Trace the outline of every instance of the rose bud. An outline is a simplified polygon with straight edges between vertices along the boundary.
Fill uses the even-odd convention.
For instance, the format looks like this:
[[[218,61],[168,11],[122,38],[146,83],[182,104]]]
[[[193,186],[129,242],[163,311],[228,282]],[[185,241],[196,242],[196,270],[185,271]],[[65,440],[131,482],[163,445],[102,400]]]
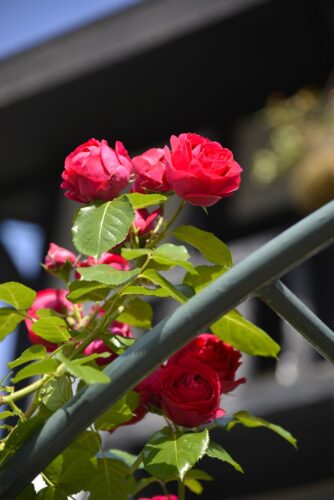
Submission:
[[[205,207],[212,206],[223,198],[231,195],[239,188],[240,180],[240,175],[242,170],[238,163],[234,160],[232,152],[228,149],[223,147],[217,142],[213,141],[192,133],[183,133],[177,137],[172,135],[171,140],[171,151],[167,146],[165,147],[166,165],[166,177],[169,184],[178,196],[192,204]]]
[[[71,265],[73,265],[77,257],[73,253],[66,249],[59,246],[54,243],[50,243],[49,249],[44,262],[45,269],[52,271],[56,271],[63,267],[64,265],[68,263]]]
[[[155,210],[150,214],[145,208],[135,210],[135,217],[134,224],[137,230],[137,233],[139,237],[144,235],[153,230],[156,222],[161,213],[161,209],[159,208]]]
[[[136,176],[136,178],[131,190],[133,192],[140,192],[144,193],[148,191],[166,192],[172,190],[166,179],[166,162],[164,149],[158,148],[152,148],[141,155],[137,156],[132,159],[133,166]]]
[[[104,365],[109,363],[114,360],[117,356],[105,343],[102,339],[94,339],[84,350],[84,354],[86,355],[106,353],[110,353],[110,356],[106,357],[100,357],[95,360],[99,365]],[[123,323],[116,321],[112,321],[112,322],[108,329],[109,329],[111,335],[119,335],[128,338],[132,338],[132,333],[130,328],[128,324]],[[104,315],[100,314],[99,316]]]
[[[67,290],[51,289],[52,288],[38,291],[35,299],[32,305],[27,312],[28,315],[33,318],[38,319],[36,312],[40,309],[51,309],[58,313],[65,315],[70,315],[75,305],[68,301],[66,298]],[[25,319],[25,322],[28,332],[29,339],[31,343],[44,345],[48,351],[53,351],[57,346],[57,345],[46,340],[35,334],[32,330],[33,321],[30,319]]]
[[[209,333],[204,333],[199,335],[179,351],[169,358],[167,365],[173,365],[177,364],[182,366],[184,358],[191,357],[208,366],[218,374],[221,385],[221,393],[229,392],[236,388],[239,384],[247,382],[245,378],[235,379],[236,372],[241,363],[241,355],[239,351],[221,340],[214,335]]]
[[[191,357],[183,357],[182,366],[176,365],[170,365],[160,372],[160,390],[161,406],[167,417],[177,424],[187,427],[193,427],[208,423],[215,419],[223,416],[225,411],[220,408],[221,385],[218,375],[211,368]]]
[[[90,140],[76,148],[73,152],[69,154],[65,160],[65,168],[62,174],[63,181],[61,187],[66,190],[65,196],[72,200],[83,203],[88,203],[95,200],[99,200],[108,201],[114,199],[127,186],[132,170],[132,165],[131,160],[126,150],[121,142],[117,141],[113,150],[109,145],[106,140],[99,141],[95,139]]]

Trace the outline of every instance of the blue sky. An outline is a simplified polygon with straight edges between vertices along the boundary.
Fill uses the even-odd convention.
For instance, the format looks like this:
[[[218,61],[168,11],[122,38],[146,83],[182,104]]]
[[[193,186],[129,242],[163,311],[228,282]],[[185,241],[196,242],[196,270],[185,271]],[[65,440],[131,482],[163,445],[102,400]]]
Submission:
[[[136,3],[143,0],[0,0],[0,60],[48,39],[53,38],[65,32],[83,25]]]

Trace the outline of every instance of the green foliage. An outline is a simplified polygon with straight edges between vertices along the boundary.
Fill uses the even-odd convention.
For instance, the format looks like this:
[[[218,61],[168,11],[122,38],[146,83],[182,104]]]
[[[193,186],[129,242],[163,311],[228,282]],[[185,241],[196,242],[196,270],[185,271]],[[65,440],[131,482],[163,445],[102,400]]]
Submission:
[[[229,454],[225,449],[221,447],[221,445],[211,440],[210,440],[206,453],[209,457],[213,458],[218,459],[229,464],[233,467],[238,471],[242,473],[243,473],[243,469],[242,468]]]
[[[71,361],[66,358],[59,353],[58,357],[64,364],[68,373],[82,380],[87,384],[104,383],[110,383],[110,378],[102,372],[97,369],[90,366],[82,366],[80,359]]]
[[[76,249],[81,253],[85,255],[92,256],[98,259],[105,252],[122,242],[127,236],[129,230],[134,219],[134,210],[129,200],[124,196],[102,204],[97,202],[81,208],[76,213],[72,230],[73,236],[73,243]]]
[[[57,366],[57,362],[53,359],[43,359],[45,360],[40,360],[32,363],[26,366],[20,370],[12,380],[13,383],[17,383],[22,380],[36,375],[45,374],[51,374],[56,372]]]
[[[110,291],[110,287],[96,281],[91,281],[77,280],[69,284],[69,293],[66,298],[74,303],[81,303],[87,301],[94,301],[98,302],[102,300],[105,300]]]
[[[144,248],[137,248],[133,249],[129,248],[122,248],[121,253],[122,257],[123,257],[128,260],[131,260],[139,258],[146,255],[151,254],[151,250]]]
[[[89,491],[91,492],[90,496],[90,500],[128,500],[129,494],[134,489],[133,479],[127,475],[129,470],[125,463],[121,461],[112,459],[101,458],[97,460],[97,467],[92,478]]]
[[[79,268],[82,278],[87,281],[92,281],[104,284],[113,287],[118,286],[125,283],[131,279],[135,277],[140,274],[140,269],[136,268],[129,271],[121,271],[114,268],[109,265],[105,264],[102,264],[94,266],[85,268]]]
[[[145,468],[148,472],[162,480],[174,478],[175,479],[180,478],[182,481],[185,475],[206,452],[209,441],[209,435],[206,429],[201,432],[179,433],[173,433],[169,428],[165,428],[154,434],[146,444],[143,450],[143,460]]]
[[[46,385],[41,389],[40,396],[45,406],[52,411],[56,411],[57,409],[61,407],[72,398],[72,385],[70,381],[67,376],[63,376],[56,379],[52,380]]]
[[[186,473],[183,481],[185,486],[192,492],[198,495],[200,495],[203,491],[203,487],[199,480],[202,480],[209,481],[213,480],[212,476],[201,470],[197,469],[192,469]]]
[[[116,449],[111,449],[107,452],[108,454],[108,458],[113,458],[124,462],[127,466],[131,467],[134,464],[138,457],[137,456],[125,451]],[[140,469],[144,467],[140,464],[137,468]]]
[[[36,292],[30,288],[20,283],[14,282],[9,282],[0,284],[0,301],[4,302],[14,307],[15,309],[22,310],[28,309],[32,304],[36,296]]]
[[[167,267],[167,268],[171,268],[177,266],[183,267],[185,269],[191,274],[197,274],[197,273],[194,267],[191,263],[186,261],[189,259],[189,254],[187,250],[184,246],[180,245],[175,245],[167,243],[160,246],[152,252],[151,257],[154,261]]]
[[[19,421],[16,426],[13,430],[9,435],[7,441],[6,439],[5,447],[1,454],[0,459],[1,464],[13,453],[21,447],[35,432],[41,425],[44,421],[44,417],[37,415],[23,422]]]
[[[187,300],[185,296],[176,289],[168,280],[163,277],[153,269],[146,269],[140,276],[153,283],[154,284],[159,286],[164,289],[168,296],[174,299],[179,302],[183,303]]]
[[[42,318],[33,323],[32,328],[33,332],[40,336],[42,338],[50,342],[57,343],[65,342],[71,338],[66,322],[62,318],[56,317],[51,317],[47,318]]]
[[[234,419],[228,426],[228,430],[232,429],[236,424],[241,424],[246,427],[253,428],[261,427],[265,427],[271,430],[276,433],[291,444],[295,448],[297,448],[297,441],[291,434],[291,433],[284,429],[280,426],[271,423],[261,418],[254,416],[250,414],[246,411],[240,411],[234,414]]]
[[[265,332],[260,328],[248,321],[236,310],[232,310],[221,318],[210,327],[213,333],[218,336],[221,340],[225,341],[234,347],[248,354],[253,355],[272,357],[276,358],[280,350],[280,346]]]
[[[140,285],[129,285],[122,291],[122,295],[137,295],[150,296],[164,298],[171,297],[170,292],[167,288],[148,288],[144,286]]]
[[[158,205],[162,204],[166,202],[168,197],[161,194],[150,194],[132,193],[124,195],[130,202],[134,209],[147,208],[145,207],[151,206]]]
[[[137,392],[131,391],[126,394],[110,408],[101,416],[95,421],[95,428],[98,430],[111,430],[128,421],[134,416],[133,412],[137,407],[139,405],[140,397]]]
[[[18,325],[24,318],[22,314],[11,308],[0,308],[0,340],[2,340],[15,329]]]
[[[0,412],[0,420],[3,420],[9,417],[14,416],[14,413],[10,411],[6,410],[7,411]]]
[[[209,262],[223,266],[231,267],[233,263],[231,253],[228,246],[211,233],[206,231],[201,230],[193,226],[184,225],[176,229],[172,232],[173,236],[179,240],[189,244],[196,248]]]
[[[197,293],[214,281],[220,276],[230,269],[226,266],[214,265],[213,266],[201,265],[195,267],[196,274],[192,273],[187,273],[184,278],[183,283],[193,288]]]
[[[136,297],[126,304],[126,310],[116,319],[121,322],[126,323],[139,328],[143,328],[147,329],[151,327],[153,315],[153,310],[151,305],[147,302],[146,302]]]
[[[27,349],[16,359],[8,363],[8,368],[12,369],[25,363],[31,361],[40,360],[38,359],[43,359],[47,356],[47,352],[45,347],[41,345],[37,344],[35,344]]]

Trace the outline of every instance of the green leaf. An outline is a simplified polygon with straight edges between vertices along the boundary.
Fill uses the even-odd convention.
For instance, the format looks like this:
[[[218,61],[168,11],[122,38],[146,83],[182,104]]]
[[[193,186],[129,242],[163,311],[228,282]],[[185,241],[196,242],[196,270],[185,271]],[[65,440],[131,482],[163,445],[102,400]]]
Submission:
[[[101,264],[95,266],[84,268],[80,268],[80,273],[83,279],[87,281],[93,281],[101,283],[105,285],[114,286],[118,286],[125,283],[131,279],[137,276],[140,272],[140,268],[136,268],[129,271],[121,271],[114,268],[106,264]]]
[[[15,497],[15,500],[31,500],[36,499],[36,494],[35,489],[32,483],[31,483],[23,489],[19,495]]]
[[[49,486],[45,488],[44,488],[38,492],[36,498],[39,500],[67,500],[68,498],[67,494],[53,487]],[[25,500],[24,498],[21,500]]]
[[[128,478],[128,468],[124,462],[117,460],[100,458],[97,462],[97,469],[92,478],[89,490],[91,493],[89,499],[92,500],[128,500],[129,495],[132,486]]]
[[[128,286],[123,290],[121,295],[135,295],[152,296],[159,297],[163,298],[170,297],[170,293],[167,289],[163,288],[148,288],[139,285],[131,286],[132,285]]]
[[[132,205],[134,209],[146,208],[146,207],[155,205],[159,205],[166,202],[168,198],[166,196],[159,194],[148,194],[134,193],[130,193],[125,195]]]
[[[71,337],[66,322],[62,318],[54,317],[50,317],[48,318],[42,318],[33,323],[32,328],[33,332],[40,336],[42,338],[51,342],[56,343],[60,343],[69,340]]]
[[[36,292],[30,288],[26,287],[26,286],[16,282],[8,282],[6,283],[0,284],[0,300],[11,305],[17,309],[28,309],[32,304],[36,296]]]
[[[173,236],[178,239],[193,246],[209,261],[215,264],[231,267],[233,264],[231,253],[228,247],[224,243],[211,233],[197,228],[193,226],[184,225],[176,229],[172,232]]]
[[[80,303],[86,301],[93,301],[97,302],[103,300],[105,300],[110,291],[110,287],[106,287],[106,285],[99,283],[95,281],[87,281],[80,280],[74,281],[69,285],[69,292],[66,297],[69,300],[74,303]]]
[[[36,315],[40,318],[59,317],[60,317],[58,313],[55,310],[46,308],[41,308],[36,311]]]
[[[243,473],[243,470],[241,466],[230,456],[228,452],[224,449],[217,443],[211,440],[210,441],[206,453],[209,457],[218,459],[229,464],[233,467],[238,471],[242,473]]]
[[[134,210],[129,200],[124,196],[102,204],[98,203],[93,203],[78,210],[75,216],[74,223],[72,230],[74,247],[82,254],[95,257],[97,260],[104,253],[123,241],[127,236],[129,230],[134,219]]]
[[[176,245],[169,243],[165,243],[156,248],[153,253],[154,257],[158,255],[166,258],[173,261],[177,260],[178,261],[187,261],[190,257],[189,253],[185,246],[181,245]]]
[[[186,479],[185,477],[184,481],[184,485],[192,492],[198,495],[201,495],[203,491],[203,487],[200,482],[195,479]]]
[[[126,422],[131,419],[134,415],[133,411],[139,406],[140,396],[135,391],[131,391],[126,394],[110,408],[99,417],[95,422],[95,428],[98,430],[104,430],[109,431],[117,427],[121,424]]]
[[[185,296],[181,293],[167,280],[159,274],[153,269],[146,269],[140,276],[144,278],[159,286],[168,292],[169,296],[173,298],[177,301],[183,303],[187,300]]]
[[[124,462],[127,466],[131,467],[137,459],[137,455],[132,454],[122,450],[115,449],[111,449],[107,451],[108,455],[108,458],[113,458]],[[138,469],[144,468],[143,467],[143,466],[139,464]]]
[[[143,450],[143,458],[145,469],[151,474],[163,480],[174,478],[179,478],[183,480],[184,476],[205,453],[209,442],[209,435],[206,429],[201,432],[194,432],[182,434],[172,433],[169,428],[166,428],[154,434],[146,444]]]
[[[191,273],[187,273],[183,279],[183,283],[190,286],[197,292],[198,292],[207,286],[216,279],[230,269],[225,266],[221,266],[217,265],[211,266],[201,265],[195,267],[197,274]]]
[[[7,438],[5,447],[1,454],[0,459],[0,463],[3,463],[8,457],[22,446],[36,431],[40,427],[44,420],[44,418],[39,415],[37,415],[23,422],[19,421],[16,426]]]
[[[149,254],[151,253],[151,250],[143,248],[144,249],[134,249],[124,248],[121,250],[121,254],[125,259],[130,260],[136,259]]]
[[[13,383],[16,383],[22,380],[36,375],[43,374],[50,374],[55,372],[58,366],[56,361],[52,359],[45,359],[43,360],[37,361],[30,364],[21,369],[12,380]]]
[[[138,298],[134,298],[126,305],[126,309],[119,317],[118,315],[117,320],[121,322],[126,323],[139,328],[143,328],[147,329],[151,327],[153,315],[153,311],[152,307],[149,303],[142,300]]]
[[[66,358],[61,358],[66,367],[66,371],[72,375],[81,379],[87,384],[104,383],[110,383],[110,378],[102,372],[97,369],[90,366],[82,366],[78,364],[73,361],[66,360]]]
[[[1,412],[0,413],[0,420],[3,420],[9,417],[14,416],[14,413],[10,411],[6,411],[8,410]]]
[[[280,426],[271,423],[261,418],[254,416],[250,414],[246,411],[240,411],[234,414],[235,420],[229,424],[228,429],[229,430],[239,423],[247,427],[252,428],[261,427],[265,427],[271,430],[276,433],[291,444],[297,449],[297,441],[291,434],[291,433],[284,429]]]
[[[48,466],[44,472],[49,481],[58,489],[63,491],[69,495],[74,494],[82,490],[87,490],[90,486],[91,479],[96,471],[96,459],[94,454],[93,457],[90,451],[82,447],[70,446],[61,454],[56,457]]]
[[[189,470],[185,475],[185,479],[195,479],[199,480],[212,481],[213,479],[213,477],[204,471],[203,471],[199,469],[191,469],[193,470]]]
[[[12,369],[18,366],[27,362],[43,359],[47,356],[47,352],[45,347],[41,345],[37,344],[35,344],[27,349],[16,359],[8,363],[8,368]]]
[[[45,386],[41,388],[40,396],[45,406],[52,411],[56,411],[57,409],[61,407],[72,398],[72,384],[66,376],[63,376],[51,381]]]
[[[132,338],[127,338],[120,335],[110,335],[110,331],[106,334],[101,334],[100,337],[111,350],[118,355],[119,355],[126,351],[132,344],[136,342],[136,339]],[[99,353],[97,357],[109,357],[111,353]]]
[[[15,329],[20,322],[24,319],[22,315],[15,310],[11,308],[7,308],[1,307],[0,310],[0,340],[2,340]]]
[[[214,334],[234,347],[248,354],[253,355],[277,357],[280,350],[280,346],[265,332],[260,328],[248,321],[236,310],[232,310],[221,318],[210,327]]]

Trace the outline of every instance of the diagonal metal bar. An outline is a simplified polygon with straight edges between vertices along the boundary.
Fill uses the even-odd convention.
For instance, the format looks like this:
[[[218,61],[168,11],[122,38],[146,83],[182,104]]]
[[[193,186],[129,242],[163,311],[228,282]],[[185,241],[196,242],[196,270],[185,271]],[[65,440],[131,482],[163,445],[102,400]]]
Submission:
[[[334,332],[324,323],[297,297],[279,280],[274,283],[266,286],[259,292],[259,297],[275,312],[281,317],[287,321],[311,343],[317,351],[334,364]]]
[[[331,202],[284,232],[242,261],[197,295],[181,306],[168,318],[162,321],[105,369],[105,373],[112,378],[109,384],[97,384],[84,388],[68,403],[52,415],[45,423],[13,456],[10,461],[0,469],[0,498],[14,498],[37,474],[104,411],[173,353],[194,337],[200,331],[205,329],[208,325],[252,295],[257,295],[259,290],[269,283],[283,275],[287,271],[334,241],[334,202]]]

